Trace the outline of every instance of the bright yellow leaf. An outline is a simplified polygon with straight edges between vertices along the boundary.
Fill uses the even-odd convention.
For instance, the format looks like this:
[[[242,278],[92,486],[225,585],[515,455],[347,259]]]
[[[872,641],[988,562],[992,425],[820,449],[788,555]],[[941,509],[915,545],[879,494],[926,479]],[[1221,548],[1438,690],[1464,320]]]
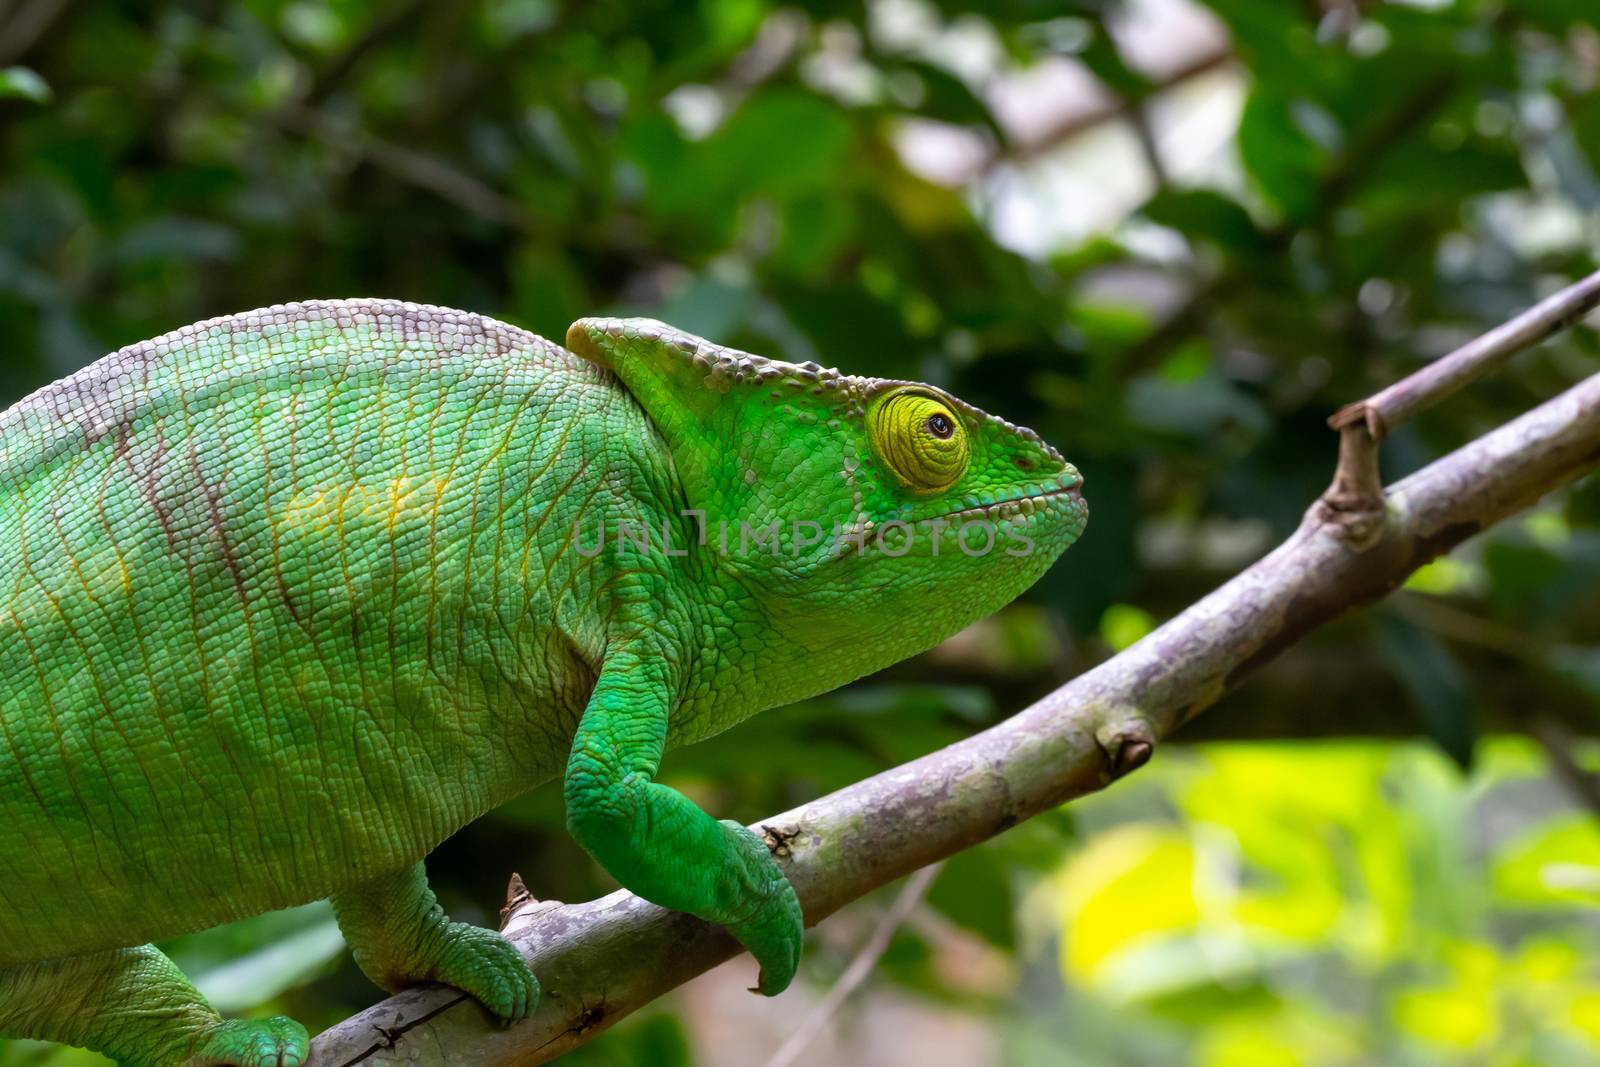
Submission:
[[[1193,891],[1195,856],[1192,844],[1180,830],[1149,824],[1129,824],[1103,832],[1068,862],[1057,882],[1057,911],[1062,933],[1061,964],[1069,981],[1091,981],[1103,974],[1107,965],[1119,953],[1149,939],[1192,928],[1200,915]]]

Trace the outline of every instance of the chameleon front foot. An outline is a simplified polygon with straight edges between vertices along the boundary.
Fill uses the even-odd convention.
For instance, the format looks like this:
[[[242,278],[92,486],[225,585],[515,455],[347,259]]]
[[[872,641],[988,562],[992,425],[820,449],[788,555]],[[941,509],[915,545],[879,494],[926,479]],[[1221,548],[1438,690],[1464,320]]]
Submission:
[[[803,942],[803,913],[793,887],[762,838],[736,822],[715,820],[680,793],[653,780],[666,739],[674,696],[663,666],[669,658],[625,647],[608,656],[576,732],[564,782],[568,826],[579,843],[626,888],[653,903],[722,925],[754,956],[761,969],[757,991],[770,997],[784,991],[796,973]]]
[[[199,1040],[196,1053],[184,1063],[184,1067],[302,1067],[309,1054],[309,1037],[304,1027],[294,1020],[282,1016],[261,1020],[236,1020],[221,1022]]]
[[[751,953],[760,966],[758,985],[752,991],[773,997],[787,988],[796,974],[803,944],[804,918],[796,892],[762,839],[742,825],[728,819],[720,822],[732,841],[735,859],[729,868],[729,875],[738,883],[733,895],[743,916],[726,921],[727,930]]]

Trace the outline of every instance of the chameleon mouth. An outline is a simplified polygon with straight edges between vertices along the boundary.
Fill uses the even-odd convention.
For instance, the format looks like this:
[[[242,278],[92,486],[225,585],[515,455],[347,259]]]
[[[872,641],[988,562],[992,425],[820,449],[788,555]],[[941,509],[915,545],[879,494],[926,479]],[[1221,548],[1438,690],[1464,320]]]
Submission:
[[[880,523],[862,519],[849,533],[864,547],[881,545],[889,541],[902,544],[909,527],[919,527],[934,523],[956,527],[975,521],[994,523],[1005,521],[1025,523],[1035,516],[1066,517],[1078,512],[1080,526],[1086,518],[1087,508],[1080,491],[1084,478],[1075,471],[1060,476],[1052,482],[1027,486],[1014,495],[995,500],[981,499],[951,511],[906,522],[896,520]]]
[[[1024,519],[1036,514],[1056,512],[1066,507],[1084,507],[1081,491],[1083,477],[1074,472],[1046,486],[1028,486],[1015,496],[994,500],[980,500],[965,507],[944,514],[939,517],[956,523],[981,520],[994,521]]]
[[[1043,485],[1028,486],[1016,495],[996,500],[982,500],[952,511],[916,520],[912,525],[919,526],[936,523],[958,527],[974,521],[994,523],[1005,521],[1024,523],[1036,516],[1064,516],[1075,512],[1086,513],[1087,507],[1081,495],[1082,476],[1075,472]],[[905,523],[879,523],[865,522],[857,532],[864,540],[864,545],[876,545],[895,538],[904,531],[891,532]]]

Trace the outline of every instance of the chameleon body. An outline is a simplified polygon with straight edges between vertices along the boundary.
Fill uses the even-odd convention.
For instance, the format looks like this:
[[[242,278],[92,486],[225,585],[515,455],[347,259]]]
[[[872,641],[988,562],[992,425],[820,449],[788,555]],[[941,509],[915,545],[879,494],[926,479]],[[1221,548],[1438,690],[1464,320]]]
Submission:
[[[1039,438],[926,386],[864,378],[737,353],[648,320],[580,320],[562,346],[472,313],[368,299],[286,305],[201,323],[117,352],[0,413],[0,987],[0,1033],[86,1045],[136,1067],[295,1066],[308,1054],[305,1030],[290,1020],[223,1021],[149,942],[276,908],[328,897],[362,969],[389,990],[426,980],[458,985],[504,1019],[526,1016],[540,995],[529,968],[500,934],[445,920],[426,885],[421,859],[455,829],[537,783],[563,774],[570,831],[620,883],[653,901],[726,925],[759,960],[762,992],[779,992],[794,974],[803,929],[799,905],[780,868],[753,833],[714,819],[653,779],[664,748],[715,733],[762,709],[824,691],[924,649],[1020,594],[1079,535],[1086,518],[1077,472]],[[986,527],[955,542],[959,522]]]

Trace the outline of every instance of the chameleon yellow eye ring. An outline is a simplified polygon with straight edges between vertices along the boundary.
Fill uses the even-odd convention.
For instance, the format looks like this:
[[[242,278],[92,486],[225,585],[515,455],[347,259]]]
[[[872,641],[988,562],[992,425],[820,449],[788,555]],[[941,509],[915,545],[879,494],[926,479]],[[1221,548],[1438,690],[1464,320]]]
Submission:
[[[881,461],[902,484],[916,492],[937,492],[952,486],[965,471],[970,458],[970,445],[960,419],[945,401],[919,390],[901,390],[886,396],[868,411],[868,430],[872,445]]]

